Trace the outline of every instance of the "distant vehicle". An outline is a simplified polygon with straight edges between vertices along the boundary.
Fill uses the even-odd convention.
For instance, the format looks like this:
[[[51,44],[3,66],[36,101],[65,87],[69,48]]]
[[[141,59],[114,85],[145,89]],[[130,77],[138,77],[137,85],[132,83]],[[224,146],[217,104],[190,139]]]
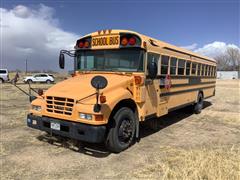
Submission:
[[[29,76],[25,77],[23,81],[26,83],[40,82],[49,84],[54,82],[54,78],[53,75],[51,75],[44,73],[38,73],[40,74],[36,74],[32,76]]]
[[[9,81],[9,77],[8,70],[6,69],[0,69],[0,83],[3,83]]]
[[[50,76],[54,78],[55,78],[53,74],[47,74]]]

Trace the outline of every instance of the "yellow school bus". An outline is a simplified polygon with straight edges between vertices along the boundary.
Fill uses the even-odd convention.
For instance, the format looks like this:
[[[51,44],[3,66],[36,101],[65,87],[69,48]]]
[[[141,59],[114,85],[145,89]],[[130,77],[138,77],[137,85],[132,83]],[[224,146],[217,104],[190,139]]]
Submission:
[[[200,113],[203,107],[203,100],[215,95],[216,69],[216,61],[212,59],[158,40],[132,31],[124,30],[101,30],[87,35],[77,40],[73,51],[60,50],[59,61],[60,69],[65,67],[64,53],[74,58],[74,72],[72,77],[54,85],[31,102],[31,108],[27,118],[27,126],[50,133],[78,140],[95,143],[104,142],[109,150],[113,152],[119,152],[129,147],[139,135],[139,124],[144,121],[152,121],[158,117],[165,115],[169,112],[190,105],[195,113]]]

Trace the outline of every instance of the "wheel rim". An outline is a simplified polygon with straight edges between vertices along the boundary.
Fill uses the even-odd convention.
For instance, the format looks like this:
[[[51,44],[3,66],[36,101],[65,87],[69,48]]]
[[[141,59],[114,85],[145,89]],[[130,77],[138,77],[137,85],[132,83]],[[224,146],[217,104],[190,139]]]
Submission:
[[[131,139],[133,131],[133,128],[129,119],[123,119],[121,123],[118,130],[118,138],[121,143],[129,143]]]

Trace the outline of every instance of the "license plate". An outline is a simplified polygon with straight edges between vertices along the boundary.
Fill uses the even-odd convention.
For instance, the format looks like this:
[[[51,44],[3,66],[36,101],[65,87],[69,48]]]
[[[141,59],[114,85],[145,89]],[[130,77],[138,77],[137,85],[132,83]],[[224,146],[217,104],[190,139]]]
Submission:
[[[60,130],[60,124],[55,122],[51,122],[51,129],[58,130]]]
[[[114,35],[116,36],[104,36],[96,37],[92,37],[92,42],[91,44],[92,48],[97,48],[112,47],[118,47],[120,43],[120,36],[118,35]]]

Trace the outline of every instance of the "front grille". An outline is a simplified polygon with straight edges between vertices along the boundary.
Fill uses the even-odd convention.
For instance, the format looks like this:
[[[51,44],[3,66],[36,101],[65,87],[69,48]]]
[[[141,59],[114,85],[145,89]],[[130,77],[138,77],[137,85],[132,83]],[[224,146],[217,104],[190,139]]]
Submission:
[[[68,115],[72,115],[72,112],[74,104],[74,99],[59,97],[47,96],[46,100],[47,104],[47,107],[46,108],[48,112],[56,113],[61,114]]]

